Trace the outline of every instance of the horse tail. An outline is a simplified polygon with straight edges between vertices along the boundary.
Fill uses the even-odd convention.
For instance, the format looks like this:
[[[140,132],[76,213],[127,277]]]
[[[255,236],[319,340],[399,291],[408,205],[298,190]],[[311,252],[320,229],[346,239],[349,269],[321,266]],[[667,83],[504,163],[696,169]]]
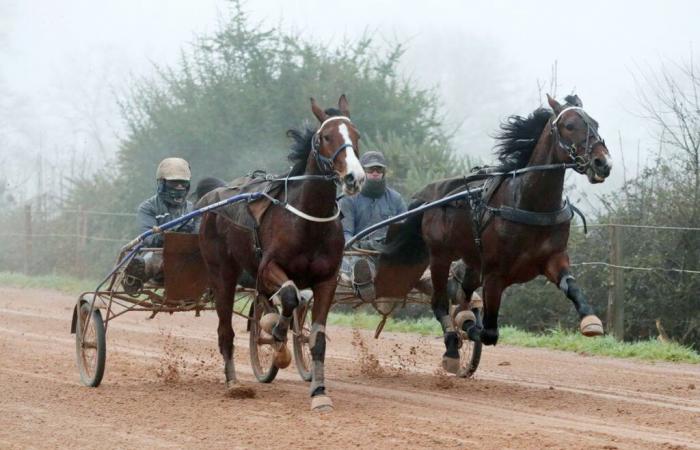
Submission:
[[[388,265],[403,265],[410,266],[425,263],[429,256],[428,248],[422,236],[422,224],[423,214],[422,212],[409,217],[402,222],[397,224],[389,229],[387,235],[387,240],[380,256],[380,264],[385,263]],[[409,210],[414,208],[420,206],[423,202],[415,201],[409,206]]]

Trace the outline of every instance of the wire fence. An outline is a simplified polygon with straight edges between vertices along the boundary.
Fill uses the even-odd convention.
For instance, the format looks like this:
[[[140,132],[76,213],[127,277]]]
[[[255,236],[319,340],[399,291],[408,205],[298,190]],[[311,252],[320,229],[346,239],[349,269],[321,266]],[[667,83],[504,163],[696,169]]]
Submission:
[[[10,219],[1,221],[0,236],[0,270],[34,274],[57,273],[89,278],[102,276],[112,266],[120,249],[139,232],[134,213],[82,209],[54,209],[50,215],[40,212],[34,213],[29,206]],[[571,224],[576,229],[569,242],[569,253],[572,257],[572,265],[582,278],[589,277],[588,290],[596,289],[598,298],[607,296],[607,322],[610,331],[621,338],[624,334],[625,295],[637,296],[635,283],[640,284],[638,273],[655,274],[653,282],[666,284],[668,292],[679,283],[673,276],[690,276],[692,286],[700,286],[700,267],[695,267],[681,262],[672,251],[662,245],[658,233],[678,233],[678,238],[664,240],[673,243],[687,253],[680,235],[699,233],[700,227],[644,224],[590,223],[588,237],[581,233],[582,224]],[[640,251],[640,244],[647,244],[648,249]],[[653,295],[660,296],[658,288]],[[628,233],[624,240],[623,233]],[[590,267],[594,272],[585,269]]]

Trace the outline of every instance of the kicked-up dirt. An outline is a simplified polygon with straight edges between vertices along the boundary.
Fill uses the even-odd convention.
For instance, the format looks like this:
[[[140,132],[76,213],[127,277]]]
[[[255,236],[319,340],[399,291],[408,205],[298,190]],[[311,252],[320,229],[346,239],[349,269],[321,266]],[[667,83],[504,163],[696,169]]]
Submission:
[[[227,397],[216,339],[216,313],[160,315],[149,321],[146,313],[129,313],[110,322],[107,337],[107,367],[101,387],[88,389],[80,384],[75,361],[74,336],[68,333],[75,298],[47,290],[0,288],[0,448],[73,448],[77,447],[162,448],[491,448],[536,449],[550,448],[621,449],[655,448],[664,449],[700,448],[700,366],[684,364],[648,363],[502,345],[484,348],[481,365],[473,379],[458,379],[438,369],[443,349],[441,338],[389,333],[374,341],[372,332],[330,326],[326,370],[327,389],[335,404],[333,413],[311,413],[308,384],[300,380],[293,364],[268,385],[255,382],[248,360],[248,338],[243,320],[235,317],[237,369],[240,377],[251,390],[250,398]]]

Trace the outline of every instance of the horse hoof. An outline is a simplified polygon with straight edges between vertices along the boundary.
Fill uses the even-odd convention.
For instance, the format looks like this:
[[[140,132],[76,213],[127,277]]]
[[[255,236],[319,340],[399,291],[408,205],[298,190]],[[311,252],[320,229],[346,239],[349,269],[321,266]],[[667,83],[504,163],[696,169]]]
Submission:
[[[274,365],[280,369],[286,369],[290,364],[292,359],[292,355],[287,346],[285,342],[278,343],[279,347],[276,350],[274,357]]]
[[[601,320],[597,316],[593,315],[588,315],[583,318],[580,323],[580,330],[583,335],[589,337],[601,336],[605,333],[603,327]]]
[[[445,371],[449,373],[457,374],[460,366],[460,362],[459,358],[454,358],[443,356],[442,362],[442,366]]]
[[[466,332],[469,339],[470,340],[474,342],[480,342],[481,340],[481,334],[482,328],[478,326],[475,324],[471,324],[471,326],[467,327],[467,328]],[[467,325],[469,325],[468,322]]]
[[[472,326],[476,322],[476,318],[474,314],[471,310],[464,310],[457,313],[454,317],[454,324],[456,329],[463,330],[467,331],[464,327],[465,323],[471,323]]]
[[[322,413],[323,412],[329,412],[333,411],[334,407],[333,408],[333,403],[330,397],[326,395],[320,395],[312,397],[311,402],[311,411]]]
[[[499,337],[499,333],[497,329],[486,329],[486,328],[481,331],[481,342],[485,345],[496,345]]]
[[[251,388],[245,385],[238,382],[232,381],[226,382],[226,396],[233,398],[253,398],[256,396],[255,391]]]

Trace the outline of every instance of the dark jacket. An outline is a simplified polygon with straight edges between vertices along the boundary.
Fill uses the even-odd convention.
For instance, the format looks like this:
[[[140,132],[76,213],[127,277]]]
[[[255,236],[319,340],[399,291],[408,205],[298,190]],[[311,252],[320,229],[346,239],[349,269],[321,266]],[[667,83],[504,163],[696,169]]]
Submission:
[[[139,233],[151,230],[154,226],[162,224],[180,217],[193,210],[193,204],[188,201],[180,207],[169,207],[157,194],[143,202],[138,206],[137,217],[139,225]],[[198,232],[199,224],[199,217],[183,224],[173,230],[188,233],[194,233]],[[162,247],[163,243],[163,237],[161,233],[147,237],[144,241],[146,247]]]
[[[364,229],[381,221],[406,211],[406,206],[400,194],[387,186],[383,195],[378,198],[374,198],[368,197],[360,193],[350,197],[346,196],[342,198],[340,202],[344,235],[346,241]],[[367,241],[383,241],[386,234],[386,228],[382,228],[369,236]]]

